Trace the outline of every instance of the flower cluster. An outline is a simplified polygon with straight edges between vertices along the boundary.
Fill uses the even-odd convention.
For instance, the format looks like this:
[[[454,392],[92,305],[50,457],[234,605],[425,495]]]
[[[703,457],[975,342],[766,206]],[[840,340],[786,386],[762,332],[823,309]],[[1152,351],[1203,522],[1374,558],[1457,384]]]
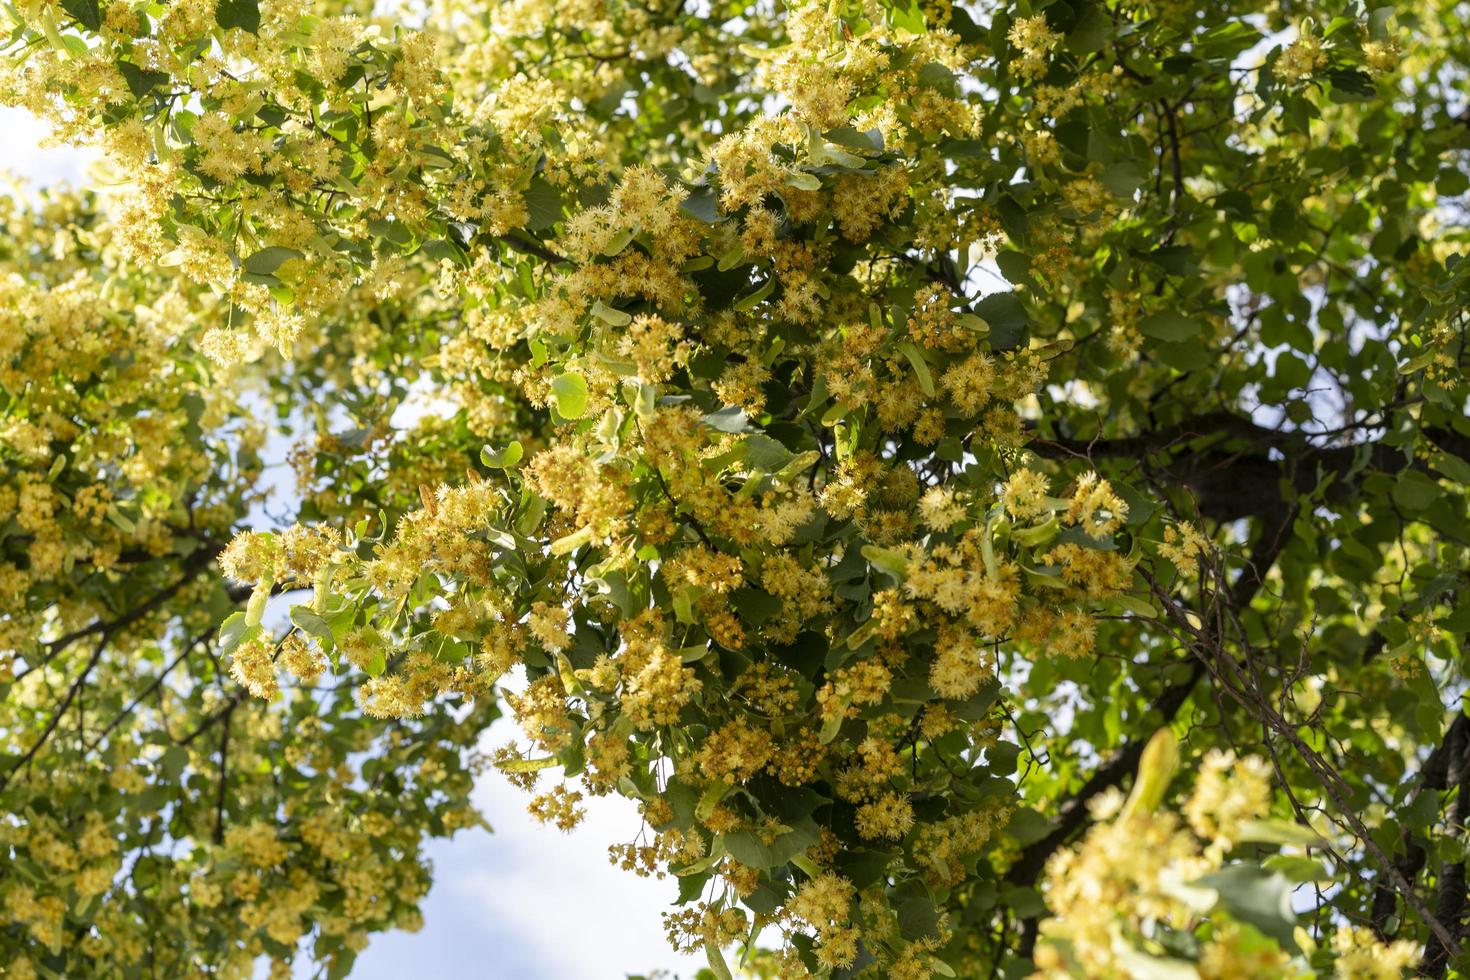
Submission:
[[[1046,822],[1141,718],[1194,701],[1196,730],[1253,730],[1210,715],[1193,656],[1202,637],[1255,645],[1269,628],[1352,630],[1365,602],[1391,653],[1291,656],[1331,666],[1281,695],[1339,713],[1342,692],[1452,690],[1461,585],[1461,525],[1464,233],[1447,234],[1459,138],[1418,130],[1442,110],[1454,38],[1399,39],[1386,8],[1298,35],[1257,68],[1240,61],[1285,14],[1157,2],[999,6],[983,19],[948,0],[706,4],[431,0],[402,18],[285,0],[143,4],[67,0],[10,7],[0,96],[104,151],[109,196],[0,203],[0,721],[0,849],[20,872],[0,882],[0,968],[20,976],[134,972],[245,974],[261,956],[283,977],[307,954],[340,976],[372,931],[417,924],[423,838],[471,826],[472,744],[502,704],[523,734],[494,760],[543,821],[570,830],[595,794],[636,799],[644,826],[610,853],[628,870],[680,879],[671,939],[709,953],[771,927],[781,976],[984,974],[1031,917]],[[1199,897],[1274,802],[1260,765],[1206,755],[1182,821],[1158,810],[1159,778],[1053,867],[1044,973],[1124,974],[1165,940],[1197,939],[1200,973],[1272,972],[1294,955]],[[1409,737],[1392,718],[1348,715],[1352,759],[1375,758],[1364,799],[1399,779]],[[1245,539],[1280,546],[1239,579],[1217,550]],[[1342,393],[1343,428],[1314,424],[1323,380]],[[1387,90],[1396,49],[1430,85]],[[272,492],[288,437],[291,505]],[[1292,428],[1261,429],[1266,404]],[[1223,609],[1253,578],[1270,586]],[[1387,432],[1372,451],[1342,441]],[[1408,955],[1388,946],[1364,970]]]
[[[1126,805],[1116,790],[1097,797],[1091,807],[1098,822],[1077,847],[1059,852],[1048,862],[1045,894],[1052,916],[1042,924],[1043,940],[1036,957],[1039,978],[1134,976],[1153,969],[1177,969],[1207,979],[1246,976],[1315,976],[1299,953],[1311,954],[1319,944],[1302,928],[1294,928],[1294,916],[1268,895],[1290,902],[1268,870],[1249,862],[1225,863],[1243,839],[1316,841],[1313,832],[1271,819],[1271,766],[1263,760],[1214,750],[1206,758],[1183,810],[1185,821],[1157,804],[1174,771],[1168,753],[1153,750],[1173,743],[1173,733],[1162,729],[1145,755],[1134,792]],[[1370,930],[1343,925],[1331,932],[1332,976],[1343,978],[1397,978],[1418,960],[1419,949],[1412,941],[1381,942]],[[1194,952],[1185,960],[1161,950],[1182,948],[1169,937],[1187,937]],[[1255,888],[1248,899],[1238,889]]]

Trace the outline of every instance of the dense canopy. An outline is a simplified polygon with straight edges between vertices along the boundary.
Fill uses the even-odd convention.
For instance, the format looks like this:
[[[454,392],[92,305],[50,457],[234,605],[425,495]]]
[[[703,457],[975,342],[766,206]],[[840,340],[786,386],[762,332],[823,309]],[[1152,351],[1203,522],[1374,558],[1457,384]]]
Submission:
[[[0,206],[0,968],[13,977],[251,976],[257,962],[344,977],[373,932],[415,926],[430,879],[423,844],[477,823],[469,788],[491,766],[528,791],[531,814],[570,830],[590,794],[631,797],[645,826],[610,852],[630,872],[668,876],[670,942],[707,955],[714,976],[1047,977],[1446,976],[1466,963],[1470,724],[1461,708],[1470,602],[1467,382],[1470,9],[1461,3],[847,0],[528,0],[370,4],[332,0],[32,0],[8,7],[0,99],[48,119],[61,139],[106,151],[98,190],[15,193]],[[518,746],[482,759],[478,735],[504,710],[524,731]]]

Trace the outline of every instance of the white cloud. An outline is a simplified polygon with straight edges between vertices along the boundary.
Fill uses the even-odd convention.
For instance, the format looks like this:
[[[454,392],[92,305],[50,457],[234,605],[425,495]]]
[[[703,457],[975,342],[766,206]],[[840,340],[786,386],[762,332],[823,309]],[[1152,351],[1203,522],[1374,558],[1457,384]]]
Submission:
[[[425,928],[413,936],[396,934],[376,939],[360,959],[354,980],[401,980],[407,968],[417,977],[448,975],[450,970],[471,970],[467,975],[486,980],[564,980],[568,978],[615,978],[662,969],[690,978],[704,959],[674,954],[664,936],[660,914],[677,896],[676,881],[639,878],[610,864],[607,846],[632,840],[642,824],[633,802],[617,796],[584,800],[587,816],[571,834],[538,823],[525,811],[529,798],[493,771],[479,781],[473,799],[495,833],[472,833],[433,846],[435,886],[424,906]],[[487,753],[519,734],[511,719],[501,719],[486,734],[480,747]],[[519,677],[506,679],[511,690],[524,685]]]
[[[25,178],[35,187],[66,183],[79,187],[89,184],[86,172],[89,165],[100,156],[96,151],[67,146],[44,146],[52,134],[49,125],[23,109],[0,106],[0,132],[5,136],[0,142],[0,170]]]
[[[631,803],[619,797],[590,800],[586,821],[569,835],[536,823],[525,811],[525,797],[496,777],[488,777],[477,789],[477,801],[493,825],[509,866],[474,867],[446,875],[445,888],[516,931],[544,964],[546,977],[600,977],[692,966],[697,961],[676,955],[665,941],[658,912],[676,896],[678,886],[670,880],[641,879],[610,864],[607,854],[608,844],[632,839],[641,823]]]

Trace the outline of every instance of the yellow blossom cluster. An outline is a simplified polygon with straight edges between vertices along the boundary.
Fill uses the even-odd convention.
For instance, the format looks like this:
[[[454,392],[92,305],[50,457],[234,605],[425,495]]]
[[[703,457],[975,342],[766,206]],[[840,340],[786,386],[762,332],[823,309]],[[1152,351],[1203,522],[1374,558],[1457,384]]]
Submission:
[[[47,196],[38,212],[0,201],[0,782],[10,813],[2,840],[23,874],[0,882],[3,969],[67,974],[106,959],[180,975],[244,975],[263,956],[280,977],[309,948],[335,976],[368,935],[415,924],[428,877],[419,856],[425,834],[450,834],[477,821],[468,801],[477,734],[502,705],[524,732],[493,762],[516,786],[533,793],[543,770],[559,771],[528,808],[570,831],[590,794],[637,800],[645,825],[614,861],[639,874],[673,874],[683,907],[665,919],[677,947],[708,952],[775,927],[780,977],[850,972],[906,980],[966,968],[1005,942],[1043,862],[1027,850],[1142,704],[1179,705],[1172,624],[1148,624],[1164,596],[1213,600],[1216,544],[1259,520],[1254,496],[1193,512],[1235,457],[1264,446],[1250,461],[1294,496],[1281,511],[1356,514],[1335,494],[1367,464],[1327,441],[1301,444],[1314,463],[1276,480],[1294,431],[1241,439],[1204,467],[1178,461],[1208,441],[1190,411],[1274,396],[1296,355],[1255,353],[1296,343],[1308,379],[1360,355],[1317,336],[1360,335],[1335,298],[1344,275],[1423,362],[1385,385],[1343,368],[1353,400],[1403,384],[1394,407],[1429,415],[1461,403],[1455,271],[1463,241],[1430,239],[1428,210],[1459,188],[1449,137],[1321,160],[1298,147],[1390,125],[1359,125],[1402,47],[1382,14],[1350,51],[1348,19],[1319,33],[1308,23],[1260,68],[1236,63],[1283,13],[1163,2],[999,6],[869,0],[710,5],[517,1],[416,4],[409,17],[297,0],[19,5],[0,68],[0,99],[47,118],[60,139],[97,144],[106,155],[107,201]],[[1195,886],[1268,818],[1273,796],[1262,765],[1225,753],[1204,756],[1182,821],[1152,805],[1103,814],[1078,849],[1053,857],[1042,974],[1127,975],[1157,928],[1200,934],[1199,972],[1216,977],[1280,970],[1249,924],[1202,908]],[[1401,511],[1440,514],[1438,476],[1390,490]],[[1391,170],[1423,228],[1359,193]],[[288,436],[298,489],[285,518],[267,475]],[[1371,250],[1292,238],[1375,228]],[[1077,751],[1062,751],[1058,717],[1080,717]],[[1279,589],[1281,607],[1319,602],[1310,589]],[[1450,476],[1455,441],[1423,455]],[[1373,293],[1357,281],[1390,266],[1395,279]],[[1403,644],[1431,646],[1428,612]]]
[[[1265,890],[1269,872],[1257,865],[1225,862],[1247,831],[1254,840],[1316,840],[1310,831],[1304,839],[1298,829],[1271,819],[1271,766],[1263,759],[1216,751],[1207,755],[1184,809],[1187,827],[1172,811],[1158,807],[1178,756],[1154,748],[1172,746],[1174,734],[1161,729],[1146,751],[1134,790],[1126,806],[1116,789],[1093,800],[1092,810],[1098,822],[1077,847],[1057,852],[1046,866],[1046,897],[1053,916],[1043,923],[1035,977],[1124,977],[1155,969],[1174,969],[1209,980],[1243,976],[1316,976],[1296,953],[1310,954],[1318,944],[1299,926],[1290,945],[1274,937],[1293,930],[1290,913],[1263,900],[1251,905],[1233,904],[1224,897],[1235,882],[1250,881]],[[1368,929],[1340,926],[1331,934],[1332,976],[1343,978],[1397,977],[1417,960],[1419,951],[1411,941],[1383,943]],[[1188,962],[1162,952],[1157,940],[1165,933],[1198,936],[1198,949]]]
[[[1288,82],[1300,82],[1310,77],[1326,64],[1327,57],[1321,37],[1313,33],[1313,24],[1305,23],[1298,30],[1297,37],[1288,45],[1283,48],[1275,68],[1276,74]]]

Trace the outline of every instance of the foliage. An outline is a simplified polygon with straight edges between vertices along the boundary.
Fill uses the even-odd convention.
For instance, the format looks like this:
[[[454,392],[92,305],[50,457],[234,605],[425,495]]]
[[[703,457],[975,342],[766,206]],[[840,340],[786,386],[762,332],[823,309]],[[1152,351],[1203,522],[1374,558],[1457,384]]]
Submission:
[[[636,799],[646,826],[613,860],[678,881],[669,938],[728,976],[723,950],[774,926],[783,975],[922,977],[1143,969],[1105,960],[1055,869],[1090,860],[1105,835],[1155,834],[1221,896],[1262,891],[1235,869],[1258,856],[1226,807],[1218,748],[1270,758],[1276,790],[1251,766],[1250,819],[1317,828],[1305,848],[1332,864],[1305,942],[1226,905],[1091,909],[1183,975],[1224,975],[1316,950],[1293,967],[1366,975],[1332,937],[1345,921],[1418,949],[1432,974],[1458,956],[1466,905],[1461,778],[1470,725],[1457,708],[1466,598],[1465,173],[1470,134],[1454,89],[1467,64],[1465,11],[1456,5],[1054,3],[423,3],[392,19],[300,0],[41,3],[15,9],[1,90],[73,140],[103,146],[125,188],[102,199],[58,194],[5,212],[0,645],[12,676],[3,711],[4,953],[14,974],[243,972],[262,954],[284,975],[303,952],[340,977],[370,931],[411,923],[425,886],[421,841],[468,825],[473,746],[501,690],[526,739],[494,762],[525,789],[555,774],[530,811],[569,829],[587,793]],[[1159,816],[1172,767],[1146,766],[1126,815],[1086,832],[1091,806],[1129,777],[1161,723],[1203,760],[1182,828]],[[269,527],[261,446],[294,433],[297,512]],[[1120,896],[1157,888],[1148,866],[1123,867]]]
[[[346,688],[320,676],[322,663],[291,635],[280,638],[279,653],[300,681],[274,705],[252,699],[228,662],[262,627],[244,628],[246,591],[226,586],[214,561],[260,493],[265,428],[253,420],[247,391],[215,383],[183,326],[208,316],[189,294],[111,266],[116,238],[83,201],[59,195],[32,212],[7,206],[3,242],[4,485],[0,487],[5,701],[0,723],[0,778],[6,815],[0,826],[7,975],[75,976],[138,973],[188,976],[209,965],[246,976],[262,951],[284,958],[310,930],[318,957],[346,964],[372,930],[415,924],[429,880],[422,841],[480,821],[466,802],[472,782],[463,748],[496,712],[487,700],[459,720],[442,713],[385,727],[359,714]]]
[[[1060,851],[1047,862],[1046,896],[1054,917],[1041,922],[1042,941],[1036,957],[1041,977],[1317,976],[1319,967],[1337,977],[1398,977],[1419,958],[1413,941],[1379,942],[1370,929],[1339,923],[1323,949],[1298,920],[1291,901],[1292,883],[1323,882],[1330,877],[1308,849],[1325,843],[1300,825],[1269,819],[1271,765],[1265,759],[1216,750],[1206,756],[1182,816],[1160,810],[1150,785],[1163,789],[1172,779],[1179,759],[1172,732],[1163,728],[1145,750],[1137,782],[1126,802],[1115,787],[1090,801],[1095,824],[1076,849]],[[1262,861],[1224,861],[1243,843],[1286,846]]]

